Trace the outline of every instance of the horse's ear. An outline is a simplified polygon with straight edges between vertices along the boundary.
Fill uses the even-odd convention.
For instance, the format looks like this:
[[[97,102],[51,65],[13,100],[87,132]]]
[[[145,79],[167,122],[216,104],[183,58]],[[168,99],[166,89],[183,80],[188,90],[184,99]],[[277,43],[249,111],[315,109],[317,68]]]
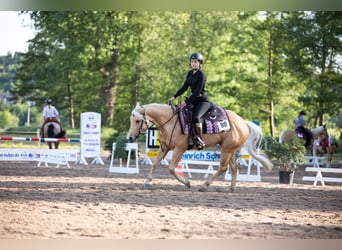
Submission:
[[[142,107],[140,105],[139,102],[137,102],[135,108],[135,109],[140,108]]]

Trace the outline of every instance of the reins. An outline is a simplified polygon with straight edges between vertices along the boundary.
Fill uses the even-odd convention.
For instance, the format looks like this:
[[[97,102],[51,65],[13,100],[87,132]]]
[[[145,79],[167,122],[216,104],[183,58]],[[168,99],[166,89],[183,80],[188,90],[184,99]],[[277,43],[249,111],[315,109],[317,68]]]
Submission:
[[[139,136],[141,134],[144,122],[146,123],[147,129],[153,125],[149,126],[148,125],[148,120],[147,122],[145,113],[143,114],[139,113],[135,111],[133,111],[132,114],[135,115],[139,116],[141,119],[141,124],[138,132]],[[160,125],[155,124],[152,120],[151,123],[155,125],[156,125],[157,128],[160,129],[165,125],[171,121],[174,117],[175,116],[177,115],[178,107],[175,107],[171,106],[172,111],[173,113],[172,115],[167,121]],[[169,141],[167,145],[169,147],[171,143],[172,138],[177,122],[177,120],[176,120],[172,129]],[[161,150],[164,151],[164,150],[161,144]]]
[[[178,113],[177,110],[178,112],[178,107],[174,108],[172,105],[171,108],[173,112],[173,114],[169,120],[162,125],[164,125],[168,122]],[[170,147],[172,137],[177,123],[177,119],[174,124],[173,129],[172,129],[170,137],[169,142],[167,146]],[[162,150],[163,152],[163,149]]]
[[[160,128],[164,126],[166,124],[171,120],[172,120],[172,119],[177,113],[178,108],[176,107],[177,108],[173,108],[171,105],[172,112],[173,110],[173,115],[165,122],[161,125],[159,126]],[[176,126],[176,123],[175,124]],[[174,127],[175,129],[175,126]]]
[[[177,115],[178,111],[177,113],[178,107],[175,107],[175,109],[172,105],[171,108],[173,112],[172,116],[165,122],[163,124],[159,125],[159,128],[159,129],[163,127],[163,126],[171,121],[175,115]],[[169,148],[171,143],[172,138],[177,122],[177,120],[176,120],[172,129],[169,141],[167,145]],[[163,153],[164,151],[164,150],[161,144],[160,146]],[[158,128],[158,127],[156,124],[157,128]]]

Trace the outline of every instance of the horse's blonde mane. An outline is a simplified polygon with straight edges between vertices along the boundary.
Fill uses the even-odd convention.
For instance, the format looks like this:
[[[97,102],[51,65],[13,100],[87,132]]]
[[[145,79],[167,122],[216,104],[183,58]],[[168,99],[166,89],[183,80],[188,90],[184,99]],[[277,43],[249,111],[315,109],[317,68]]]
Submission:
[[[171,111],[170,106],[166,104],[155,103],[151,103],[144,106],[145,108],[145,114],[148,119],[154,121],[157,119],[159,120],[160,116],[165,116],[163,115],[168,114],[167,111]],[[162,113],[161,115],[161,111],[163,111]],[[156,116],[157,113],[157,118]]]
[[[144,112],[144,108],[141,106],[140,105],[138,102],[135,107],[132,111],[131,113],[133,116],[137,116],[140,119],[145,121],[146,120]]]
[[[158,111],[160,111],[162,109],[169,108],[169,105],[165,104],[153,103],[141,106],[138,102],[135,107],[132,111],[131,114],[138,117],[138,118],[143,120],[146,121],[152,120],[150,116],[149,115],[150,113],[154,113],[156,109]]]

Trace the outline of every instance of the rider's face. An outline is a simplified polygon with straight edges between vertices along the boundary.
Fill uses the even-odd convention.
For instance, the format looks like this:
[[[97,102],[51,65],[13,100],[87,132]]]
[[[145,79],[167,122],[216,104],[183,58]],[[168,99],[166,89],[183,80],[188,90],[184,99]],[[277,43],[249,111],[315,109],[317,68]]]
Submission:
[[[194,59],[192,59],[190,63],[191,64],[191,68],[194,70],[198,70],[199,69],[200,63],[198,60]]]

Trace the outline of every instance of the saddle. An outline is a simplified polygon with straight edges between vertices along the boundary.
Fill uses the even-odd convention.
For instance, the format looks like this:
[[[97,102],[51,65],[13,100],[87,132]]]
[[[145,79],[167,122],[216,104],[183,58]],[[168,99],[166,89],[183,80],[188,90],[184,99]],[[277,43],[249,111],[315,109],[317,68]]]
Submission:
[[[53,135],[53,124],[52,127],[48,128],[48,131],[47,130],[45,135],[44,130],[45,125],[50,124],[48,123],[52,124],[55,123],[59,125],[60,127],[61,132],[56,135],[52,136],[56,138],[61,138],[65,136],[66,132],[63,128],[62,124],[56,118],[52,117],[46,119],[41,127],[40,132],[40,136],[43,137],[49,137],[49,132],[50,132],[50,136]],[[49,129],[50,129],[52,130],[49,131]]]
[[[301,139],[306,140],[307,136],[303,133],[302,132],[297,130],[296,128],[295,131],[295,132],[298,138]]]
[[[296,134],[299,139],[306,139],[305,135],[302,133],[296,131]]]
[[[220,107],[213,103],[211,103],[211,106],[205,114],[201,117],[202,121],[203,131],[204,134],[214,134],[224,132],[230,130],[230,124],[228,116],[224,109]],[[179,110],[179,119],[183,134],[191,134],[191,126],[193,105],[189,103]]]

